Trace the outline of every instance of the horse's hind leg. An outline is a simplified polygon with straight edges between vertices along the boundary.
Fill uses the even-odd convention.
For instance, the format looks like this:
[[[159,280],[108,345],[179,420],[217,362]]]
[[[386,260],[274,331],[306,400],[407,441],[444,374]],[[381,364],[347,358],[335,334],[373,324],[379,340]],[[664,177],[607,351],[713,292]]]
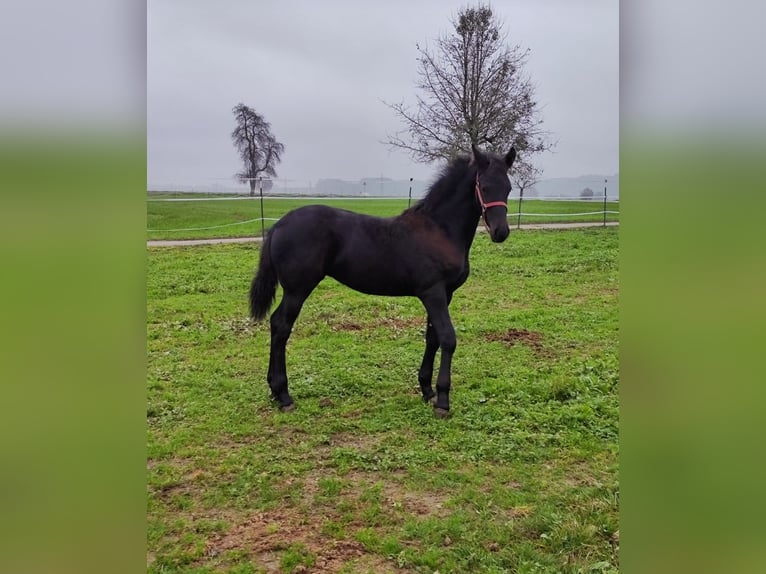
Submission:
[[[272,396],[279,403],[281,411],[292,410],[293,406],[293,401],[288,391],[288,383],[286,369],[285,350],[287,341],[290,335],[294,324],[308,295],[300,295],[293,293],[285,292],[279,305],[270,318],[271,326],[271,342],[269,368],[267,378]]]

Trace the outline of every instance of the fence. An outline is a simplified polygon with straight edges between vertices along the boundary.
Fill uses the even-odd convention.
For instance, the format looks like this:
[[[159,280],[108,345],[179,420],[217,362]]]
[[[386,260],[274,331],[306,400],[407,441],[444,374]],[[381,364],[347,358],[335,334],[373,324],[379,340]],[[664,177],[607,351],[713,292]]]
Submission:
[[[196,202],[241,200],[259,202],[260,216],[242,221],[206,226],[197,226],[167,229],[147,229],[148,232],[189,232],[206,231],[240,226],[261,221],[261,235],[265,237],[265,221],[278,221],[279,217],[266,217],[264,213],[264,199],[275,200],[282,199],[316,201],[351,199],[356,200],[407,199],[408,206],[422,197],[429,185],[425,182],[410,180],[392,180],[383,177],[356,181],[334,179],[318,180],[315,185],[311,182],[297,182],[293,180],[258,180],[257,190],[248,194],[247,189],[227,187],[221,185],[209,186],[198,186],[193,190],[188,186],[171,185],[164,191],[157,185],[149,193],[148,202]],[[590,191],[591,195],[572,196],[572,183],[566,194],[541,196],[536,189],[508,196],[509,207],[508,218],[515,221],[517,229],[521,227],[522,218],[533,218],[538,222],[549,218],[556,222],[563,218],[574,219],[602,215],[601,223],[606,227],[608,215],[620,215],[618,210],[608,208],[608,203],[619,203],[619,194],[608,194],[609,180],[590,180],[583,178],[571,178],[578,185],[599,181],[603,187],[603,192],[597,195],[588,187],[583,192]],[[569,202],[568,210],[551,211],[551,206],[555,206],[555,202]],[[571,212],[571,201],[584,205],[581,210]],[[584,206],[597,204],[601,209],[592,211]],[[156,196],[159,193],[173,193],[173,197]],[[201,197],[189,197],[200,193],[208,194]],[[537,202],[537,206],[546,209],[536,209],[532,206]]]
[[[303,180],[276,178],[255,178],[255,195],[261,190],[270,196],[303,197],[384,197],[398,198],[410,196],[421,197],[427,189],[429,182],[412,178],[396,179],[380,176],[380,177],[352,180],[337,178],[322,178],[314,180]],[[248,195],[248,185],[239,183],[229,178],[207,179],[194,184],[170,183],[149,186],[153,192],[174,192],[219,195]]]

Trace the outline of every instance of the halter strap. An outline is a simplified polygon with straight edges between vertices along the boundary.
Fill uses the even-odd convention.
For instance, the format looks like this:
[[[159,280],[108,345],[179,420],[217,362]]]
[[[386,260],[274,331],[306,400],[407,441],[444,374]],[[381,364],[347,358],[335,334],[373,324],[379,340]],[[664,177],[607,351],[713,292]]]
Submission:
[[[481,192],[479,180],[479,174],[477,170],[475,188],[475,193],[480,205],[481,209],[481,218],[486,230],[489,232],[489,227],[488,223],[486,219],[486,212],[488,208],[493,207],[499,206],[503,206],[507,208],[507,203],[504,201],[496,201],[485,203]]]

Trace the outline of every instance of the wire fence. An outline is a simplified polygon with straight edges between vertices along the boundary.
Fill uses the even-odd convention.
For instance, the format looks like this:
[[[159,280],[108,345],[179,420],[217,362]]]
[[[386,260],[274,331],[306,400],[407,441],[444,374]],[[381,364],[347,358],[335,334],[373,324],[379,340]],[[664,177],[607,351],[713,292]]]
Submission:
[[[211,185],[184,186],[180,185],[154,186],[148,191],[147,202],[187,202],[258,201],[261,216],[244,220],[214,225],[148,229],[150,233],[207,231],[245,225],[260,222],[261,234],[265,237],[266,221],[278,221],[280,217],[266,217],[264,213],[264,200],[291,200],[331,202],[335,200],[407,200],[408,207],[419,200],[428,189],[428,182],[412,180],[394,180],[382,177],[355,181],[336,179],[319,180],[315,183],[310,181],[259,179],[252,188],[239,186]],[[563,218],[573,219],[601,217],[601,223],[606,227],[608,216],[618,216],[619,192],[618,181],[599,178],[571,178],[563,182],[554,180],[558,187],[541,183],[530,189],[508,196],[508,218],[520,229],[523,218],[534,218],[536,222],[549,218],[553,221],[559,221]],[[547,202],[577,202],[583,205],[582,209],[574,212],[570,210],[551,211]],[[539,207],[545,205],[547,209],[534,209],[537,201]],[[598,210],[588,209],[591,205],[600,205]],[[599,192],[593,191],[600,186],[604,189]],[[614,192],[609,193],[610,183]]]

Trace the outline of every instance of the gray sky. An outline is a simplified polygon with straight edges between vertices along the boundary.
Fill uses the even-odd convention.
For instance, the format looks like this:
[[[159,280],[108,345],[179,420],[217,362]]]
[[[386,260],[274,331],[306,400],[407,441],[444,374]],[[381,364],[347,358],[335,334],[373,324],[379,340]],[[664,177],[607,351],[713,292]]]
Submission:
[[[466,2],[447,0],[389,0],[385,2],[282,0],[208,2],[197,0],[150,0],[147,5],[147,121],[148,185],[207,184],[230,177],[240,168],[229,135],[234,126],[231,108],[241,100],[265,116],[278,140],[287,147],[277,177],[295,180],[314,180],[326,177],[349,179],[382,175],[396,179],[431,179],[437,166],[413,163],[407,154],[379,142],[402,127],[393,112],[381,102],[413,101],[416,72],[416,43],[431,43],[439,34],[450,30],[450,20]],[[618,172],[619,110],[619,16],[617,0],[496,1],[490,4],[505,25],[509,43],[532,49],[526,70],[531,76],[542,111],[543,126],[558,143],[553,153],[539,154],[535,161],[547,178]]]

